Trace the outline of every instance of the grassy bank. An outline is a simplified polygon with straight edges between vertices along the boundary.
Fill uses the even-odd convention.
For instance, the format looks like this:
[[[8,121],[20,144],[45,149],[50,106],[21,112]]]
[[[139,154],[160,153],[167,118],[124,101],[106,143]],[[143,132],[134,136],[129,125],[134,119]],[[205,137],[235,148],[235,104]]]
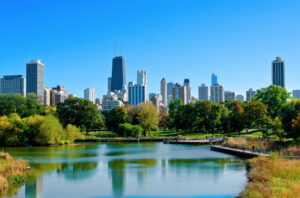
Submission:
[[[21,187],[24,183],[24,177],[27,166],[26,162],[22,160],[14,160],[9,154],[2,152],[0,152],[0,197],[4,196],[5,195],[12,195],[16,193],[19,187]]]
[[[240,197],[245,198],[296,198],[300,197],[300,160],[290,160],[279,158],[272,158],[258,157],[260,158],[255,158],[248,161],[248,165],[250,169],[248,175],[249,183],[245,190]]]

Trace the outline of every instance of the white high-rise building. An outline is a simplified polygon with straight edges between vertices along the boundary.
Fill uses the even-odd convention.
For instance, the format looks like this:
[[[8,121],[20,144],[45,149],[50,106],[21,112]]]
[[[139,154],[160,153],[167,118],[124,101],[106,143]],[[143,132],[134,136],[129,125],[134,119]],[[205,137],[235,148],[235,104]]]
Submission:
[[[160,89],[160,94],[162,97],[162,103],[164,106],[165,107],[169,106],[168,105],[167,89],[167,81],[163,78],[160,83],[161,84]]]
[[[148,82],[147,79],[147,75],[146,71],[140,70],[138,70],[137,73],[137,84],[145,87],[145,96],[149,95],[148,94],[147,86]],[[147,97],[145,98],[146,100],[147,102]]]
[[[300,99],[300,90],[293,90],[293,98]]]
[[[187,99],[186,97],[187,103],[190,103],[191,99],[191,87],[190,80],[188,79],[184,79],[184,86],[186,86],[186,95]]]
[[[210,93],[209,86],[204,85],[206,84],[200,84],[202,85],[198,87],[198,99],[201,100],[209,100],[210,96],[209,97]]]
[[[256,92],[257,91],[254,91],[251,87],[250,89],[246,91],[246,101],[252,101],[252,98],[255,96]]]
[[[222,102],[224,102],[224,87],[222,85],[216,84],[214,86],[213,84],[210,88],[211,95],[211,99],[214,103],[218,104]]]
[[[95,103],[95,89],[93,88],[86,88],[84,91],[84,99],[89,100],[94,103]]]
[[[49,106],[51,105],[51,96],[50,98],[51,89],[49,88],[45,88],[44,91],[44,105]]]
[[[130,82],[128,85],[128,103],[131,105],[136,106],[142,103],[146,102],[146,90],[144,85],[136,84],[134,82]]]
[[[225,91],[224,93],[225,101],[234,101],[235,99],[235,93],[231,91]]]

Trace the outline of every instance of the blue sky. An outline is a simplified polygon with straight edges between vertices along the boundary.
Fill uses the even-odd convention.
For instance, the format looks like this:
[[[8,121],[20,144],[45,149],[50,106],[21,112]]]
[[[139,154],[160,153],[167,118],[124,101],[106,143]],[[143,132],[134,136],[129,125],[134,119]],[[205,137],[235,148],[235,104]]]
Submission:
[[[286,85],[288,90],[300,89],[299,76],[300,66],[299,62],[300,48],[300,0],[294,0],[25,0],[0,0],[0,76],[11,74],[25,74],[25,64],[32,59],[41,59],[45,66],[45,78],[47,87],[52,87],[58,84],[66,86],[71,93],[83,96],[83,88],[92,87],[96,89],[96,95],[100,97],[107,92],[107,79],[111,74],[111,62],[115,52],[114,42],[117,41],[117,55],[122,54],[126,59],[126,72],[127,82],[136,80],[136,70],[141,69],[146,70],[148,74],[149,92],[159,92],[160,79],[164,77],[169,81],[183,83],[184,78],[190,78],[192,86],[192,94],[197,97],[197,87],[202,83],[210,84],[210,76],[212,72],[218,74],[219,82],[228,90],[234,91],[239,94],[245,94],[246,89],[266,87],[271,83],[271,61],[277,56],[281,56],[286,62]]]

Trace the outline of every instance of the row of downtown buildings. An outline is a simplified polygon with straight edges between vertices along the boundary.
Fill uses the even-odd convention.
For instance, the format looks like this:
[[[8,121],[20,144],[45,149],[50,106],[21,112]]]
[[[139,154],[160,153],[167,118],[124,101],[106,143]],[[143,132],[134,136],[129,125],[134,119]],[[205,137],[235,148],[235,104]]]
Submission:
[[[142,70],[137,72],[137,83],[130,82],[126,86],[125,64],[125,60],[123,56],[113,57],[112,68],[112,76],[108,78],[108,93],[101,99],[95,97],[95,89],[91,88],[84,89],[84,98],[90,100],[97,105],[100,110],[110,110],[117,106],[122,106],[127,104],[135,106],[143,102],[150,101],[157,107],[158,112],[166,112],[169,102],[173,99],[180,99],[185,104],[196,101],[197,99],[191,95],[191,85],[189,79],[185,79],[183,84],[168,82],[163,78],[160,83],[160,94],[150,93],[148,96],[147,83],[147,73]],[[52,89],[45,87],[44,78],[44,64],[42,64],[40,60],[33,60],[26,64],[26,78],[22,75],[16,75],[4,76],[0,80],[0,94],[13,94],[18,93],[24,96],[30,93],[36,94],[38,103],[46,105],[54,106],[68,98],[75,97],[74,93],[69,95],[67,90],[64,86],[58,85]],[[218,83],[217,75],[212,74],[210,87],[204,84],[198,87],[198,100],[211,100],[216,103],[233,100],[239,100],[244,101],[244,95],[235,95],[235,93],[231,91],[225,91],[223,86]],[[272,84],[285,87],[285,68],[284,61],[279,57],[276,58],[272,63]],[[246,100],[250,101],[257,91],[250,89],[246,92]],[[300,98],[300,90],[293,90],[293,97]]]

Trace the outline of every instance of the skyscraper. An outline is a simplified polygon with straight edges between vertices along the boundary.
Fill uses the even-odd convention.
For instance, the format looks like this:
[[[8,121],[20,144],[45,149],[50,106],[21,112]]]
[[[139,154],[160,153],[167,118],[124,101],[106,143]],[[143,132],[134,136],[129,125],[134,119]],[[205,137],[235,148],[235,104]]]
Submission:
[[[213,73],[212,72],[211,79],[211,85],[215,85],[219,83],[218,82],[217,75]]]
[[[95,103],[95,89],[93,88],[86,88],[84,91],[84,99],[89,100],[94,103]]]
[[[167,98],[168,105],[173,98],[173,94],[172,96],[173,92],[174,84],[173,82],[168,82],[167,85],[167,96],[168,100]]]
[[[191,98],[191,89],[190,80],[188,79],[184,79],[184,86],[186,86],[186,94],[187,100],[186,98],[188,104],[189,102],[190,104]]]
[[[272,62],[272,84],[275,85],[282,86],[280,87],[285,87],[285,66],[284,61],[279,57],[275,57],[277,58],[273,61]]]
[[[176,83],[173,89],[173,99],[179,99],[181,100],[183,104],[187,104],[186,90],[186,86],[181,86],[180,84]]]
[[[209,100],[209,93],[210,89],[209,91],[209,86],[204,85],[206,84],[200,84],[202,85],[198,87],[198,99],[201,100]]]
[[[2,76],[4,77],[0,79],[0,94],[20,94],[24,96],[26,95],[25,87],[25,78],[22,76],[24,75],[10,75],[6,76]]]
[[[246,101],[252,101],[252,98],[255,96],[256,92],[257,91],[254,91],[251,87],[250,89],[246,91]]]
[[[42,64],[40,60],[33,60],[26,64],[26,86],[27,86],[26,90],[27,94],[32,93],[36,94],[37,98],[37,102],[40,104],[44,104],[44,64]]]
[[[165,107],[169,106],[168,105],[167,96],[167,83],[165,79],[164,78],[161,80],[160,93],[162,97],[162,103],[164,106]]]
[[[222,85],[216,84],[214,86],[213,84],[210,88],[211,92],[210,90],[211,94],[211,100],[215,103],[219,104],[220,102],[224,102],[224,87]]]
[[[137,84],[141,85],[145,87],[145,96],[149,95],[148,94],[147,83],[147,75],[146,71],[140,70],[138,70],[137,73]],[[147,96],[146,99],[147,101]]]
[[[130,82],[128,85],[128,103],[131,105],[136,106],[140,104],[141,103],[146,102],[146,93],[145,86],[137,84],[133,83],[135,82]]]
[[[113,58],[112,67],[111,87],[111,90],[112,92],[125,89],[126,85],[125,67],[125,61],[124,57],[120,56],[118,57]]]
[[[111,92],[111,77],[109,77],[108,80],[108,92]]]
[[[236,100],[244,102],[244,96],[242,95],[236,95]]]
[[[235,99],[235,92],[229,91],[225,91],[224,94],[225,101],[234,101]]]

